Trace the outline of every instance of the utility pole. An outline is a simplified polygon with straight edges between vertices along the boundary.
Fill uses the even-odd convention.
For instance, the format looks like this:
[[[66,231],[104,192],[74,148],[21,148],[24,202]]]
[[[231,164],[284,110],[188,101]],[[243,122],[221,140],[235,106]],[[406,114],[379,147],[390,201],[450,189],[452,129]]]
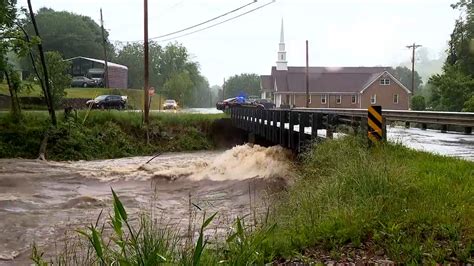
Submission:
[[[102,37],[104,53],[104,60],[105,64],[104,77],[104,84],[105,88],[107,88],[109,87],[108,76],[108,65],[107,56],[106,41],[104,31],[103,21],[102,8],[100,9],[101,25]]]
[[[210,106],[208,107],[212,107],[213,106],[212,101],[213,100],[212,97],[213,99],[212,94],[212,90],[210,86],[209,89],[209,102]]]
[[[225,82],[226,82],[224,77],[224,82],[222,88],[222,99],[224,102],[225,98]]]
[[[148,0],[144,0],[144,121],[147,127],[147,131],[148,133],[149,119],[149,99],[148,101],[149,95],[149,58],[148,35]]]
[[[411,45],[406,46],[407,48],[412,49],[412,81],[411,85],[412,93],[414,96],[415,90],[415,50],[420,47],[422,47],[422,45],[418,45],[415,43],[414,43]]]
[[[310,99],[309,92],[309,44],[307,39],[306,41],[306,108],[309,108],[309,103]]]

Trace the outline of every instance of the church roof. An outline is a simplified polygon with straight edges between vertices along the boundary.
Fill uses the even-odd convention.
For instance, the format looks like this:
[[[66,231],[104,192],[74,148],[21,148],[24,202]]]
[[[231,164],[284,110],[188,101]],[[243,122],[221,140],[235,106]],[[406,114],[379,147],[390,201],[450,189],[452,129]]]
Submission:
[[[358,93],[386,71],[393,72],[392,67],[341,67],[337,68],[331,67],[309,67],[309,88],[310,92],[328,92],[351,93]],[[276,67],[272,67],[272,71],[270,76],[261,76],[261,81],[262,89],[267,91],[269,90],[274,91],[275,83],[279,92],[306,92],[306,67],[288,67],[288,70],[277,70]]]

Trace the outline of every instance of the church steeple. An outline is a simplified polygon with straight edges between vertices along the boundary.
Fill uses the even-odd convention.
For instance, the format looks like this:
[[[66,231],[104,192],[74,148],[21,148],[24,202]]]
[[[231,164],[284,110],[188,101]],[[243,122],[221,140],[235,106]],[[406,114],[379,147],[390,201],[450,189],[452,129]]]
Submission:
[[[277,70],[288,70],[286,58],[286,54],[284,38],[284,25],[283,20],[282,18],[281,25],[280,41],[279,45],[278,58],[276,62],[277,64]]]

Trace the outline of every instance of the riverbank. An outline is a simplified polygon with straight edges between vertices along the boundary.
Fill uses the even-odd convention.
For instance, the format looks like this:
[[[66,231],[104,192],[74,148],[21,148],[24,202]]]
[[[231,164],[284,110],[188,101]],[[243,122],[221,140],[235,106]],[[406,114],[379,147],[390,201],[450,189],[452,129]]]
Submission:
[[[177,151],[207,150],[215,148],[217,145],[213,139],[213,122],[226,116],[222,114],[195,114],[173,113],[154,113],[150,114],[149,145],[146,140],[146,130],[142,121],[142,114],[138,112],[122,112],[114,110],[106,111],[92,110],[91,112],[81,111],[72,114],[66,119],[63,112],[56,112],[59,119],[58,127],[51,131],[48,142],[46,157],[52,160],[81,160],[106,159],[130,156],[149,155],[160,152]],[[41,142],[49,126],[49,118],[47,112],[42,111],[36,112],[24,112],[20,122],[12,121],[8,113],[0,113],[0,158],[37,158]]]
[[[96,249],[96,256],[89,258],[94,261],[103,260],[108,264],[125,259],[135,266],[135,260],[148,259],[153,263],[164,262],[181,265],[191,265],[197,261],[204,265],[214,265],[220,262],[225,265],[263,264],[269,262],[302,262],[407,263],[423,264],[444,263],[473,263],[474,241],[474,163],[467,161],[412,150],[399,145],[390,144],[368,149],[360,139],[347,137],[337,140],[325,141],[302,155],[296,166],[298,178],[291,180],[292,185],[272,196],[259,210],[255,201],[250,200],[247,214],[241,213],[223,217],[217,211],[217,216],[207,222],[201,216],[212,217],[215,211],[199,203],[189,207],[199,212],[200,216],[190,216],[190,228],[197,228],[196,238],[185,246],[177,244],[184,239],[175,233],[174,227],[159,227],[151,221],[163,218],[131,217],[121,214],[117,197],[113,206],[115,210],[110,225],[120,224],[124,229],[110,228],[104,230],[118,237],[134,237],[137,242],[129,241],[124,248],[119,243],[104,247],[97,254],[97,248],[102,237],[98,230],[90,228],[85,232],[90,238],[83,238],[83,244],[91,250]],[[224,227],[222,221],[236,215],[240,216],[233,223],[233,227],[225,232],[223,240],[216,235],[223,233],[214,226]],[[131,234],[124,224],[127,219],[136,221]],[[139,243],[157,243],[153,248],[147,248]],[[204,246],[199,240],[208,239],[212,242]],[[221,208],[218,201],[209,206]],[[271,158],[274,152],[266,152],[266,157]],[[254,215],[264,209],[262,216]],[[252,199],[250,184],[248,196]],[[249,157],[251,162],[260,160]],[[113,250],[125,250],[122,254]],[[122,193],[117,189],[119,197]]]

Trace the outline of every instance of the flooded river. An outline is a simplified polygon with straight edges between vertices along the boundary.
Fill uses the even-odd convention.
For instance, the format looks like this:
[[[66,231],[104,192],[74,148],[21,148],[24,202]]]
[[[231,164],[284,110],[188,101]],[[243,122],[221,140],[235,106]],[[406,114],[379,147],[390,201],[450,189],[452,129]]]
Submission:
[[[52,251],[55,244],[59,243],[66,230],[79,228],[94,221],[102,209],[108,210],[111,203],[111,186],[117,192],[129,213],[135,213],[152,208],[160,212],[167,223],[181,227],[188,224],[189,210],[189,194],[193,203],[209,212],[218,211],[220,216],[231,221],[234,217],[249,214],[249,203],[261,194],[257,192],[282,186],[289,176],[290,162],[287,151],[277,147],[265,148],[258,146],[242,145],[226,151],[164,154],[146,164],[151,157],[137,157],[108,160],[68,162],[45,162],[34,160],[0,159],[0,265],[27,265],[33,241],[46,251]],[[223,228],[229,225],[222,223]]]

